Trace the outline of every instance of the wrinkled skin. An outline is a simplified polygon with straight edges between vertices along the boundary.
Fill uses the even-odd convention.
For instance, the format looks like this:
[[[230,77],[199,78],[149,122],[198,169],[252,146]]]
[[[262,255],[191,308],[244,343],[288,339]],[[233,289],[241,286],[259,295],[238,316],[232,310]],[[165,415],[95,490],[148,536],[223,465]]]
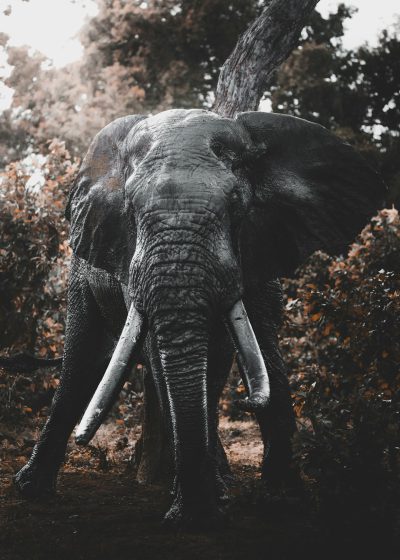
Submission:
[[[263,355],[271,383],[271,404],[257,413],[265,449],[262,472],[267,481],[278,484],[291,476],[291,439],[295,426],[286,372],[276,340],[282,316],[282,293],[278,277],[292,272],[312,250],[342,251],[376,208],[385,188],[378,177],[353,150],[320,127],[294,118],[262,113],[244,113],[235,120],[198,110],[172,110],[149,118],[134,116],[116,120],[97,135],[90,148],[71,193],[67,214],[71,221],[71,242],[74,253],[70,276],[66,338],[61,382],[48,420],[28,464],[15,476],[17,487],[27,498],[53,492],[58,470],[63,461],[67,440],[101,379],[124,324],[128,306],[133,302],[146,321],[146,337],[141,354],[154,380],[163,413],[170,427],[175,459],[174,499],[165,519],[175,526],[214,526],[221,516],[219,501],[225,490],[217,459],[218,402],[232,363],[234,349],[224,324],[226,314],[235,302],[242,299]]]

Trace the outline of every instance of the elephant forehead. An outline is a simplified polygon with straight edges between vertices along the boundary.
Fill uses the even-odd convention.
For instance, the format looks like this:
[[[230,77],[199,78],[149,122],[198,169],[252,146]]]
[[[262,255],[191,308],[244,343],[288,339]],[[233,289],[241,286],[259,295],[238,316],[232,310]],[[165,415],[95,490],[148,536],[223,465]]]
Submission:
[[[143,161],[129,177],[126,182],[125,189],[134,204],[141,208],[157,207],[161,206],[175,208],[204,207],[205,203],[210,204],[216,211],[223,210],[227,196],[235,187],[237,180],[233,173],[229,170],[215,157],[203,157],[184,147],[178,147],[165,154],[160,158],[149,158]]]
[[[127,137],[126,147],[128,155],[134,163],[139,163],[151,153],[160,157],[173,153],[179,162],[179,154],[181,149],[191,150],[193,155],[207,154],[213,143],[217,142],[225,145],[231,149],[239,151],[245,148],[246,140],[242,127],[238,126],[236,122],[229,118],[225,118],[209,111],[197,110],[174,110],[166,111],[140,122]]]

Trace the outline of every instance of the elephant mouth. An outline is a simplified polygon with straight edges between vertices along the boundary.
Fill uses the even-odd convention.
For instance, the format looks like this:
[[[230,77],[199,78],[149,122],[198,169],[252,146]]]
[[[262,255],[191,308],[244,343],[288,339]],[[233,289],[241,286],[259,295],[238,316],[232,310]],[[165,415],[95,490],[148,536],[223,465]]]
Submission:
[[[132,303],[129,310],[125,324],[107,369],[94,394],[85,412],[77,429],[75,438],[78,445],[85,445],[89,443],[104,420],[115,400],[121,388],[130,364],[135,356],[139,353],[146,334],[145,319]],[[238,300],[224,318],[233,343],[237,352],[237,361],[242,378],[247,390],[248,396],[240,405],[247,411],[255,412],[265,409],[270,399],[270,387],[268,374],[262,354],[242,300]]]

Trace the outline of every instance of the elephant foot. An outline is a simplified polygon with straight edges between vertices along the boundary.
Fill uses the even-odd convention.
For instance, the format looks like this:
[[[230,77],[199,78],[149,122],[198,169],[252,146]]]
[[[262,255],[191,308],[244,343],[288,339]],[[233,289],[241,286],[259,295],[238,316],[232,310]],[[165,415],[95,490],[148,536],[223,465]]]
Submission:
[[[299,471],[293,467],[278,475],[276,474],[262,474],[262,480],[264,484],[266,492],[271,496],[293,496],[291,497],[299,496],[303,493],[304,487]]]
[[[261,478],[265,486],[267,493],[273,496],[286,495],[298,496],[302,494],[304,489],[304,485],[298,468],[292,465],[285,465],[285,467],[280,470],[264,468],[262,470]]]
[[[229,495],[228,486],[226,481],[224,477],[217,473],[216,480],[216,493],[217,503],[222,505],[226,505],[229,500]],[[229,479],[228,482],[231,482],[231,479]]]
[[[217,503],[222,505],[226,505],[229,500],[229,494],[228,485],[233,481],[233,477],[229,475],[225,476],[221,475],[218,469],[215,478],[215,490]],[[170,494],[173,496],[177,495],[178,486],[177,477],[175,476]]]
[[[293,463],[291,445],[290,439],[284,443],[272,445],[268,449],[263,461],[261,472],[261,477],[265,484],[268,490],[275,494],[283,492],[289,492],[300,493],[303,487],[303,484],[298,467]]]
[[[181,492],[178,491],[169,510],[165,515],[163,523],[167,528],[192,532],[203,531],[211,531],[218,530],[226,524],[226,513],[224,508],[217,504],[221,502],[221,497],[216,499],[205,499],[203,495],[195,499],[185,502],[182,498]]]
[[[163,525],[174,530],[180,530],[192,532],[204,531],[207,532],[218,530],[226,525],[226,514],[222,509],[216,506],[204,508],[198,505],[184,506],[180,503],[174,502],[171,507],[164,517]]]
[[[51,473],[41,470],[28,462],[14,477],[13,481],[18,493],[26,499],[33,500],[54,496],[56,485],[57,473]]]

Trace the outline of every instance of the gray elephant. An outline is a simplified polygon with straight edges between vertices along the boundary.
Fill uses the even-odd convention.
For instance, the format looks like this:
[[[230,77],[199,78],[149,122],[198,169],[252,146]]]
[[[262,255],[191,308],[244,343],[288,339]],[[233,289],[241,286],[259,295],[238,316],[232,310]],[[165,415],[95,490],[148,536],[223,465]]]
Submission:
[[[87,407],[77,434],[77,441],[84,444],[92,437],[113,402],[128,369],[135,361],[144,360],[154,380],[161,408],[170,427],[175,460],[174,498],[165,520],[176,526],[214,524],[219,517],[224,486],[217,458],[218,441],[218,402],[235,353],[249,395],[244,406],[257,415],[265,448],[262,471],[267,480],[278,481],[290,475],[291,439],[295,426],[287,377],[276,338],[282,315],[282,293],[278,277],[289,275],[314,250],[321,249],[333,253],[343,251],[377,208],[386,190],[380,178],[352,148],[322,127],[294,117],[260,112],[241,113],[236,119],[224,118],[206,110],[170,110],[154,116],[127,116],[110,123],[94,138],[70,194],[66,216],[71,220],[72,261],[70,275],[67,322],[62,375],[50,415],[29,462],[14,478],[19,491],[27,497],[35,497],[53,490],[69,436]]]

